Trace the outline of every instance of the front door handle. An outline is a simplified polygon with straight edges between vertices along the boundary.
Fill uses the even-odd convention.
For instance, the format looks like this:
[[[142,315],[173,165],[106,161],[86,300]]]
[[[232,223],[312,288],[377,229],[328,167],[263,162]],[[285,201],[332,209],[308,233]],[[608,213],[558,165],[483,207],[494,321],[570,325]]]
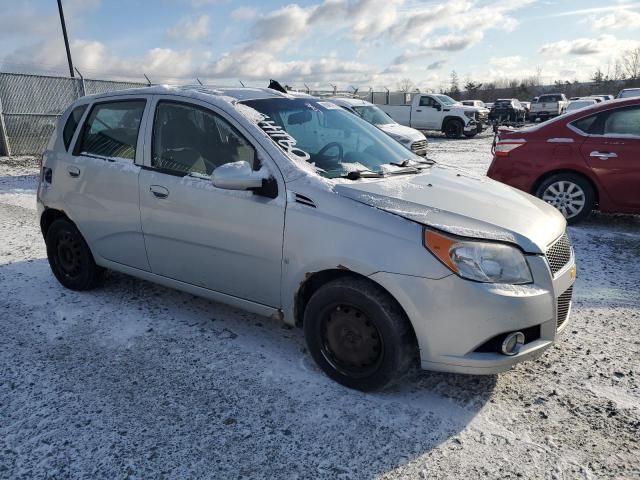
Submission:
[[[590,153],[590,157],[593,157],[598,158],[601,160],[607,160],[610,158],[617,158],[617,154],[612,152],[605,152],[593,151]]]
[[[68,166],[67,169],[68,174],[72,177],[75,178],[79,177],[80,173],[80,169],[78,167],[74,166]]]
[[[156,185],[151,185],[150,187],[150,191],[155,197],[163,199],[168,197],[169,195],[169,190],[166,188],[162,186]]]
[[[420,109],[416,109],[416,112],[420,112],[423,110]]]

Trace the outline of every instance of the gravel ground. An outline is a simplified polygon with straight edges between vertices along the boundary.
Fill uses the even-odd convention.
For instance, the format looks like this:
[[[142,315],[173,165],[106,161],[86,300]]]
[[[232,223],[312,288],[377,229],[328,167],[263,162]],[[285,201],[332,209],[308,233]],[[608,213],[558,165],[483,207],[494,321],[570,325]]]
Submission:
[[[504,374],[480,377],[413,371],[392,389],[374,395],[350,391],[328,380],[314,365],[304,347],[302,332],[268,319],[114,273],[100,290],[80,294],[62,289],[50,273],[35,213],[36,165],[32,159],[0,160],[0,478],[147,478],[382,479],[514,478],[551,479],[640,478],[640,287],[640,217],[598,215],[570,231],[576,249],[579,268],[571,323],[556,345],[536,361],[525,363]],[[485,134],[478,138],[456,141],[430,137],[432,158],[482,173],[489,167],[491,135]]]

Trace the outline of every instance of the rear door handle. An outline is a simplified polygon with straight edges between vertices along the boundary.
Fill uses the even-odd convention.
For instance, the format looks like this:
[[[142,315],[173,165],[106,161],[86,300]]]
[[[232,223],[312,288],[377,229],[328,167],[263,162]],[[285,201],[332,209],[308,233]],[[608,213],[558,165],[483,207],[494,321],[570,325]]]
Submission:
[[[150,191],[155,197],[163,199],[168,197],[169,195],[169,190],[166,188],[162,186],[156,185],[151,185],[150,187]]]
[[[610,158],[617,158],[617,154],[612,152],[605,152],[593,151],[590,153],[590,157],[593,157],[598,158],[601,160],[607,160]]]
[[[420,109],[416,109],[416,112],[420,112],[423,110]]]
[[[74,166],[68,166],[67,169],[68,174],[72,177],[75,178],[79,177],[80,173],[80,169],[78,167]]]

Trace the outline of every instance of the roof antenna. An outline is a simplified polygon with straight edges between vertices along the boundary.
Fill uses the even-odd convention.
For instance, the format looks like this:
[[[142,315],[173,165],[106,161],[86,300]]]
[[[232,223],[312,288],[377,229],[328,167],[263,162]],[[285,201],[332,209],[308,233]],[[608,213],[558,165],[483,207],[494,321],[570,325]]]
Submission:
[[[203,84],[200,80],[200,79],[196,77],[197,82],[201,85],[199,86],[203,86]]]
[[[284,93],[288,93],[286,89],[278,82],[275,80],[271,79],[269,84],[268,88]]]
[[[144,73],[143,74],[148,83],[148,86],[151,86],[152,85],[151,81],[148,76]]]
[[[242,86],[243,87],[245,87],[246,88],[244,84],[240,79],[239,82]]]

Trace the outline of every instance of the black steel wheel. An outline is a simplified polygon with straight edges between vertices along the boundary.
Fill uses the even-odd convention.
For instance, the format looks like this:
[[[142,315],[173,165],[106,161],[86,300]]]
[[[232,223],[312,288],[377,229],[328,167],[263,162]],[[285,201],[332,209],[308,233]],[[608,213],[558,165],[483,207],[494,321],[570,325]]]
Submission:
[[[337,370],[344,374],[357,378],[367,377],[377,369],[383,357],[383,351],[384,345],[379,331],[366,314],[356,307],[344,304],[340,304],[328,308],[323,312],[321,333],[322,337],[321,347],[324,358]]]
[[[102,268],[96,265],[90,250],[83,237],[73,223],[65,219],[58,219],[49,227],[45,239],[49,264],[57,280],[65,287],[74,290],[87,290],[96,286],[103,272]]]
[[[462,137],[464,127],[463,124],[460,120],[448,120],[444,127],[444,133],[447,138],[452,138],[457,139]]]
[[[392,297],[379,286],[365,279],[354,277],[345,277],[330,282],[320,288],[311,296],[304,313],[304,329],[307,346],[314,360],[329,377],[348,387],[365,391],[380,389],[402,376],[416,355],[416,344],[412,328],[404,313]]]

